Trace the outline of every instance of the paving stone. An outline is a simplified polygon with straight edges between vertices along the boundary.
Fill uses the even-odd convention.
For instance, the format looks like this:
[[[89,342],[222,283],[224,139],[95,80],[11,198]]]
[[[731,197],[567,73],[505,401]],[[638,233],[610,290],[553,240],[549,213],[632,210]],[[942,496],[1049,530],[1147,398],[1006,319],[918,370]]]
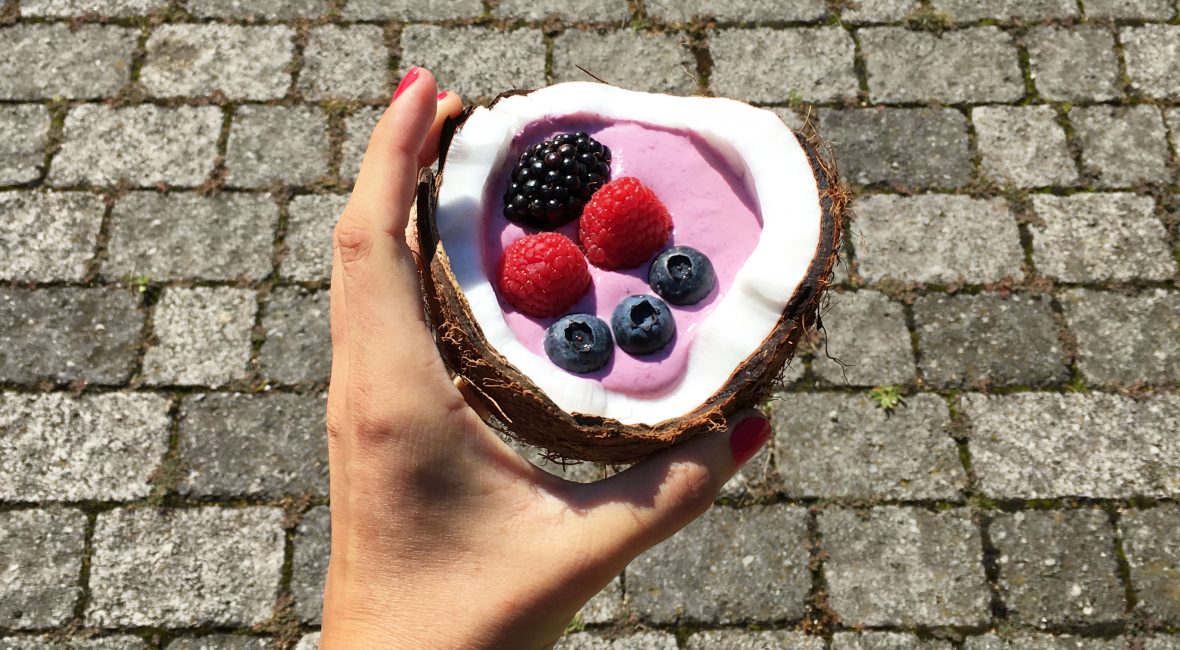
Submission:
[[[1177,157],[1180,157],[1180,108],[1173,108],[1165,111],[1166,121],[1169,126],[1173,144],[1173,148],[1177,151]]]
[[[137,637],[124,635],[87,639],[71,638],[63,638],[56,636],[32,637],[34,636],[0,638],[0,648],[7,650],[146,650],[148,646],[143,640]]]
[[[841,509],[825,510],[818,515],[823,547],[829,556],[824,565],[831,605],[847,626],[981,625],[989,620],[990,593],[983,570],[980,534],[965,511],[949,511],[936,514],[920,509],[892,507],[877,507],[865,512]]]
[[[624,619],[625,611],[624,600],[621,579],[617,577],[587,602],[579,612],[582,622],[587,625],[594,625],[618,622]]]
[[[1123,589],[1119,582],[1111,525],[1105,511],[1088,509],[1069,511],[1035,511],[997,514],[990,525],[990,539],[999,552],[999,589],[1010,619],[1017,624],[1033,626],[1096,624],[1121,619],[1125,605]]]
[[[872,23],[896,23],[903,22],[907,16],[918,10],[921,5],[920,0],[862,0],[841,9],[840,16],[842,22],[851,24]]]
[[[674,536],[640,556],[626,568],[627,594],[630,609],[644,619],[657,623],[680,621],[706,621],[716,624],[727,624],[744,620],[767,621],[799,618],[803,614],[810,583],[806,545],[806,511],[801,508],[777,505],[741,508],[714,507]]]
[[[146,59],[139,80],[151,95],[164,97],[181,96],[204,96],[219,93],[231,99],[269,100],[279,98],[286,94],[291,79],[289,70],[294,53],[294,30],[284,26],[247,26],[211,23],[207,24],[166,24],[154,29],[146,44]]]
[[[197,394],[186,398],[180,413],[180,454],[187,471],[178,488],[182,495],[211,496],[240,496],[327,495],[327,447],[324,419],[326,403],[322,396],[271,392],[260,394]]]
[[[155,310],[154,333],[158,342],[148,349],[144,358],[143,373],[147,383],[155,385],[171,384],[217,386],[245,376],[251,351],[251,333],[254,323],[256,308],[255,293],[249,289],[197,287],[195,288],[167,288]]]
[[[166,650],[265,650],[271,648],[272,639],[265,637],[255,637],[236,635],[217,634],[208,636],[189,638],[181,638],[173,641],[166,646]]]
[[[911,634],[891,632],[867,632],[861,633],[841,632],[835,634],[833,638],[833,650],[951,650],[951,645],[949,641],[932,639],[922,640]]]
[[[664,21],[686,21],[696,18],[711,18],[724,22],[789,21],[816,21],[824,18],[828,12],[823,0],[797,0],[785,3],[774,0],[700,0],[691,3],[672,0],[647,0],[645,6],[648,17]]]
[[[298,287],[277,287],[270,294],[263,321],[266,337],[261,353],[261,363],[264,376],[279,383],[292,384],[307,382],[328,382],[331,366],[331,344],[329,322],[329,296],[327,291],[311,292]]]
[[[479,27],[446,28],[428,25],[411,25],[403,29],[401,36],[402,74],[410,62],[427,67],[435,74],[441,87],[455,90],[469,100],[495,96],[509,89],[529,89],[543,86],[546,82],[545,64],[546,50],[541,30],[532,29],[498,30]]]
[[[911,383],[915,377],[914,361],[902,306],[876,291],[858,291],[830,294],[830,308],[825,314],[825,320],[833,325],[825,331],[826,344],[820,344],[812,369],[818,377],[831,384],[868,386]],[[828,358],[828,354],[839,359],[845,366]]]
[[[1030,225],[1034,256],[1039,273],[1068,282],[1130,281],[1136,279],[1167,280],[1175,274],[1177,269],[1163,224],[1155,215],[1155,201],[1149,197],[1126,193],[1083,193],[1070,196],[1034,195],[1032,201],[1037,220]]]
[[[330,279],[333,229],[348,200],[346,195],[304,195],[293,198],[288,209],[287,235],[285,239],[286,253],[280,265],[281,276],[296,281],[326,281]]]
[[[92,257],[105,208],[101,196],[79,193],[0,192],[0,278],[42,282],[82,280]]]
[[[304,62],[298,86],[304,98],[313,99],[342,98],[347,99],[369,99],[390,98],[391,91],[387,76],[389,54],[385,46],[382,27],[372,25],[356,25],[350,26],[326,25],[312,30],[304,54]]]
[[[167,0],[20,0],[20,14],[25,17],[43,16],[50,17],[65,17],[95,15],[117,17],[140,15],[146,15],[156,10],[165,8],[168,4]]]
[[[50,114],[45,106],[33,104],[0,105],[0,185],[25,183],[37,180],[40,176],[44,161],[50,123]]]
[[[1180,650],[1180,634],[1173,636],[1159,636],[1149,637],[1141,640],[1143,645],[1143,650]]]
[[[914,304],[920,351],[919,366],[928,384],[950,388],[1019,385],[1045,385],[1068,381],[1069,372],[1049,303],[1045,297],[1014,294],[1005,298],[998,294],[954,295],[931,294],[919,297]]]
[[[873,283],[889,279],[906,283],[985,283],[1022,276],[1023,255],[1016,221],[1002,198],[976,199],[964,196],[932,194],[909,197],[890,195],[869,195],[856,201],[857,220],[852,227],[860,274],[865,281]]]
[[[133,192],[119,199],[113,209],[107,258],[101,267],[106,278],[146,277],[156,281],[186,278],[208,280],[262,279],[272,271],[273,244],[279,216],[278,208],[271,196],[260,194],[220,193],[212,196],[184,193]]]
[[[921,394],[907,398],[905,404],[887,413],[864,394],[815,393],[783,395],[771,406],[778,472],[785,493],[792,498],[925,499],[959,500],[966,480],[956,444],[946,432],[949,416],[946,404],[937,395]]]
[[[688,638],[686,650],[824,650],[823,637],[806,635],[799,632],[778,630],[757,632],[736,630],[699,631]]]
[[[713,91],[719,95],[757,102],[782,102],[802,100],[816,102],[833,101],[857,95],[858,86],[853,65],[855,47],[849,32],[839,27],[822,27],[777,30],[767,28],[719,30],[710,37],[709,46],[713,61],[711,84]]]
[[[1168,20],[1174,16],[1173,4],[1168,0],[1085,0],[1085,12],[1088,17],[1123,19]]]
[[[279,508],[259,507],[235,508],[206,507],[186,509],[119,509],[99,514],[94,535],[94,548],[89,582],[91,595],[85,616],[87,626],[241,626],[259,624],[272,617],[283,564],[284,533],[281,527],[283,513]]]
[[[1078,181],[1078,174],[1066,143],[1065,131],[1057,122],[1057,113],[1049,106],[1023,106],[1019,107],[999,106],[995,107],[979,107],[972,110],[972,119],[977,135],[977,144],[981,153],[981,166],[987,176],[1000,183],[1023,188],[1070,185]]]
[[[1137,599],[1137,610],[1145,614],[1153,621],[1174,624],[1180,621],[1180,531],[1176,524],[1180,519],[1180,507],[1173,504],[1144,510],[1130,510],[1123,513],[1120,524],[1123,535],[1123,545],[1130,568],[1131,578]]]
[[[1005,20],[1010,19],[1035,20],[1050,18],[1072,17],[1078,15],[1077,4],[1074,0],[932,0],[933,10],[948,14],[956,22],[972,22],[985,19]]]
[[[1142,183],[1169,183],[1171,178],[1168,166],[1170,155],[1167,143],[1167,132],[1158,108],[1152,106],[1143,105],[1124,107],[1099,106],[1076,108],[1070,112],[1070,118],[1082,148],[1082,165],[1097,175],[1099,185],[1103,187],[1127,187]]]
[[[1126,498],[1134,496],[1173,497],[1180,495],[1180,447],[1173,434],[1180,429],[1180,399],[1174,396],[1156,396],[1140,402],[1116,395],[1104,394],[1025,393],[1003,396],[964,395],[961,406],[971,425],[969,444],[980,490],[991,497],[1017,499],[1057,498],[1071,496],[1093,498]]]
[[[369,139],[375,127],[385,111],[385,107],[366,107],[358,110],[345,118],[345,140],[342,146],[342,158],[340,172],[340,178],[350,185],[354,183],[362,162],[364,154],[367,149]]]
[[[299,18],[316,18],[326,13],[328,8],[328,0],[187,0],[185,7],[194,16],[206,18],[285,20]]]
[[[81,105],[70,110],[65,123],[65,141],[52,163],[48,181],[54,185],[70,185],[85,182],[101,185],[112,185],[125,178],[134,186],[153,186],[162,183],[178,186],[195,186],[201,184],[213,170],[222,120],[221,110],[211,106],[166,108],[149,105],[115,108],[103,105]]]
[[[320,625],[322,614],[323,590],[327,573],[330,550],[330,514],[327,506],[318,506],[308,511],[296,529],[291,580],[291,593],[295,600],[295,612],[302,621]]]
[[[1081,289],[1064,293],[1060,298],[1069,328],[1078,340],[1078,365],[1087,380],[1101,384],[1167,384],[1180,382],[1180,294],[1159,289],[1145,291],[1133,296]]]
[[[153,394],[121,393],[89,394],[76,398],[57,392],[40,394],[3,393],[0,397],[0,429],[6,442],[0,449],[0,498],[11,501],[50,501],[125,500],[145,497],[151,492],[151,475],[167,449],[170,425],[168,419],[169,399]]]
[[[1107,639],[1083,638],[1066,634],[1056,635],[1020,632],[1008,637],[1000,637],[990,633],[982,636],[967,638],[964,646],[965,650],[1125,650],[1128,646],[1128,641],[1124,638]]]
[[[818,112],[820,131],[833,147],[843,176],[848,181],[859,185],[886,184],[914,187],[957,188],[970,181],[973,171],[965,116],[952,109],[887,109],[838,110],[822,109]]]
[[[940,35],[893,27],[872,27],[859,31],[861,47],[866,63],[870,96],[874,102],[922,102],[933,100],[949,103],[982,102],[1009,102],[1018,100],[1024,96],[1023,80],[1014,43],[1009,35],[994,27],[983,27],[952,31]]]
[[[483,15],[483,3],[479,0],[432,0],[428,3],[415,0],[349,0],[342,11],[342,17],[347,20],[385,20],[389,19],[407,21],[430,20],[443,20],[474,17]]]
[[[1119,33],[1123,46],[1127,73],[1130,78],[1132,89],[1151,97],[1162,99],[1180,99],[1180,67],[1173,64],[1180,56],[1180,25],[1150,24],[1138,27],[1123,27]]]
[[[302,637],[294,650],[317,650],[319,646],[320,632],[313,632]]]
[[[1113,35],[1107,29],[1091,28],[1037,27],[1030,29],[1025,40],[1029,53],[1032,76],[1039,94],[1046,99],[1062,101],[1101,101],[1115,99],[1121,95],[1119,68]]]
[[[655,631],[646,631],[613,638],[600,637],[588,632],[579,632],[568,635],[560,639],[554,647],[554,650],[676,650],[678,646],[675,637],[667,633]]]
[[[306,105],[294,106],[263,106],[249,105],[238,108],[234,116],[226,152],[227,182],[232,187],[262,188],[273,184],[305,185],[328,173],[328,138],[326,117],[320,108]]]
[[[766,109],[776,114],[788,127],[797,132],[805,129],[809,120],[814,127],[814,116],[809,116],[810,119],[806,119],[793,109],[785,107],[766,107]]]
[[[5,628],[16,629],[41,628],[66,624],[72,617],[74,604],[80,595],[79,578],[83,560],[84,541],[87,518],[82,511],[54,508],[43,510],[19,510],[0,513],[0,564],[5,570],[0,576],[0,618]]]
[[[693,94],[696,90],[696,59],[686,46],[686,37],[678,34],[654,34],[625,30],[603,34],[571,29],[555,39],[553,73],[555,82],[589,80],[586,74],[574,66],[579,65],[617,86],[637,90],[683,95]]]
[[[109,384],[122,384],[130,378],[132,365],[136,356],[145,313],[138,308],[138,297],[130,291],[119,289],[56,288],[33,290],[0,288],[0,378],[14,383],[31,384],[44,380]]]
[[[59,97],[74,99],[108,97],[115,94],[130,78],[130,66],[137,44],[138,30],[116,26],[82,25],[73,31],[66,24],[18,24],[0,28],[0,41],[6,45],[0,52],[0,99],[45,99]]]
[[[553,18],[574,22],[595,22],[600,23],[609,22],[621,25],[627,21],[630,15],[630,11],[625,0],[592,0],[573,3],[560,0],[496,0],[490,3],[493,17],[516,18],[531,21],[540,21]]]

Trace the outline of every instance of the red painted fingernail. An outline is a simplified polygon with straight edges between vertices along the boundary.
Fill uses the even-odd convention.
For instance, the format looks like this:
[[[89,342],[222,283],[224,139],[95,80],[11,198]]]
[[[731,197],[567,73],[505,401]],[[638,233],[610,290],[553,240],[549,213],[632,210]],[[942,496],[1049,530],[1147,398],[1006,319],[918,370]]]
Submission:
[[[753,416],[744,420],[735,427],[730,438],[730,445],[733,456],[739,466],[743,465],[769,440],[771,433],[770,423],[764,418],[759,416]]]
[[[442,91],[437,95],[436,100],[440,101],[446,97],[449,91]]]
[[[396,100],[418,77],[420,72],[420,68],[414,65],[406,74],[402,79],[394,93],[393,100]]]

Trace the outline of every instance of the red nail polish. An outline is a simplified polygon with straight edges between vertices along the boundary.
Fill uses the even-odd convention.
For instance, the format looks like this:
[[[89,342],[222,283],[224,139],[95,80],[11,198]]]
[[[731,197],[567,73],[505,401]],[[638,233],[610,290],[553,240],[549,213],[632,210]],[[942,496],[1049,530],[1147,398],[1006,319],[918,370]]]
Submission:
[[[764,418],[757,416],[748,418],[737,425],[731,434],[730,441],[731,451],[736,462],[739,466],[743,465],[769,440],[771,433],[770,423]]]
[[[419,77],[420,68],[414,65],[406,74],[402,79],[394,93],[393,100],[395,100]]]
[[[446,97],[449,91],[441,91],[437,96],[435,100],[440,101]]]

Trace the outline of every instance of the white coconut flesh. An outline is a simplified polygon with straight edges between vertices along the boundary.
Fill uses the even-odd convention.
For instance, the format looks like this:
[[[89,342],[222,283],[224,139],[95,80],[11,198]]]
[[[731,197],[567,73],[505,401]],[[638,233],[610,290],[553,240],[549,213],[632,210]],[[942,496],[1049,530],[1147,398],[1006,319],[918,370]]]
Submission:
[[[821,210],[815,177],[806,153],[793,132],[773,113],[737,101],[719,98],[683,97],[629,91],[605,84],[576,82],[560,84],[501,100],[491,109],[477,107],[455,135],[448,150],[436,214],[438,233],[456,279],[488,344],[565,411],[612,418],[626,424],[655,424],[689,414],[722,389],[737,369],[775,329],[790,298],[807,273],[817,249],[821,228]],[[509,158],[514,137],[532,123],[566,116],[630,122],[693,132],[705,140],[743,179],[763,221],[760,239],[724,295],[720,296],[710,315],[697,327],[682,377],[672,388],[656,396],[635,395],[605,388],[601,382],[561,370],[544,357],[528,350],[510,329],[487,269],[496,267],[485,260],[481,203],[503,188],[488,188],[503,167],[516,164]]]

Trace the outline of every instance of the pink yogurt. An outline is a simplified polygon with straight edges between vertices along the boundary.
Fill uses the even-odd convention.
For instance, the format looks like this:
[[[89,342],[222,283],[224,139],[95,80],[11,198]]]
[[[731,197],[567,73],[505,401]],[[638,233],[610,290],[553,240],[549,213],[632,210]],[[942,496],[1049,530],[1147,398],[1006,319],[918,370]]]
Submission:
[[[708,297],[693,306],[670,306],[677,326],[674,342],[655,354],[635,357],[615,347],[611,361],[601,370],[580,376],[599,381],[606,389],[635,396],[657,397],[673,389],[682,377],[697,328],[708,317],[757,244],[763,226],[757,204],[748,191],[743,172],[733,169],[704,139],[690,132],[631,122],[607,122],[596,118],[568,116],[533,123],[515,136],[507,163],[488,188],[484,203],[484,267],[493,279],[504,249],[515,240],[537,231],[509,222],[503,215],[503,196],[512,168],[525,148],[562,132],[584,131],[608,147],[612,153],[611,178],[634,175],[655,192],[671,212],[674,230],[667,246],[687,245],[702,251],[713,262],[718,284]],[[612,272],[590,265],[592,288],[569,312],[594,314],[609,325],[614,308],[626,295],[654,293],[646,281],[650,260],[639,268]],[[543,345],[545,331],[557,318],[536,318],[522,314],[505,301],[500,301],[507,323],[518,340],[530,351],[547,360]],[[577,243],[577,220],[559,229]],[[554,365],[555,372],[567,372]]]

